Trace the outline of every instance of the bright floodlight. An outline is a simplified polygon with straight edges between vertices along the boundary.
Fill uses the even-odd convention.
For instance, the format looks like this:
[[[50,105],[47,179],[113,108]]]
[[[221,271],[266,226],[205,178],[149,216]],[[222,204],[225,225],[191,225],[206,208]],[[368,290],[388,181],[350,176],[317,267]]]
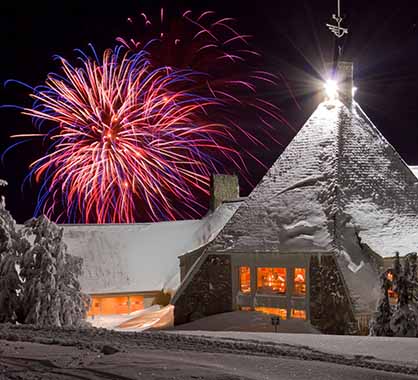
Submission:
[[[354,86],[352,89],[352,93],[353,99],[357,91],[357,87]]]
[[[324,86],[326,93],[327,97],[331,99],[335,99],[337,96],[338,90],[337,81],[336,81],[332,79],[328,79],[324,84]]]

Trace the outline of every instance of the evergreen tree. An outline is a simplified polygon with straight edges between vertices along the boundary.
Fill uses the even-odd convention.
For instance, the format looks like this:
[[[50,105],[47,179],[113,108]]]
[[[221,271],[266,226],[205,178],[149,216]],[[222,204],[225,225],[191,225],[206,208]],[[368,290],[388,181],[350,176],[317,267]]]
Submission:
[[[46,217],[42,216],[36,219],[32,219],[25,223],[24,235],[34,237],[34,242],[31,248],[23,255],[21,276],[25,279],[23,286],[23,299],[25,322],[42,326],[77,326],[81,324],[86,315],[89,304],[89,297],[81,292],[78,280],[82,267],[82,259],[74,257],[66,252],[67,248],[62,239],[64,230],[51,222]]]
[[[16,230],[16,224],[10,213],[6,210],[4,197],[2,195],[0,202],[0,323],[16,321],[18,317],[21,291],[21,281],[18,274],[19,262],[19,250],[21,243],[19,236]],[[0,180],[0,186],[7,186],[6,181]]]
[[[410,299],[413,305],[414,304],[418,309],[418,257],[417,253],[410,253],[408,256],[409,263],[410,267],[410,276],[409,280],[410,286]]]
[[[394,336],[409,337],[418,337],[418,310],[416,302],[416,293],[418,285],[415,280],[417,276],[416,271],[416,254],[410,254],[405,257],[403,271],[401,266],[399,266],[399,275],[395,278],[394,285],[395,283],[394,290],[397,293],[398,299],[396,307],[391,319],[390,326]]]
[[[370,334],[374,336],[392,336],[393,334],[390,325],[390,323],[393,311],[389,299],[389,290],[392,284],[388,277],[389,274],[393,274],[391,270],[386,270],[381,276],[381,284],[382,296],[378,304],[377,312],[375,316],[370,325]]]
[[[376,314],[370,326],[370,331],[371,335],[411,337],[418,337],[418,308],[417,253],[412,253],[406,256],[402,267],[398,251],[396,252],[393,267],[382,274],[382,296],[379,302]],[[397,302],[394,307],[390,305],[388,294],[389,289],[391,285],[388,274],[392,274],[392,287],[397,297]]]

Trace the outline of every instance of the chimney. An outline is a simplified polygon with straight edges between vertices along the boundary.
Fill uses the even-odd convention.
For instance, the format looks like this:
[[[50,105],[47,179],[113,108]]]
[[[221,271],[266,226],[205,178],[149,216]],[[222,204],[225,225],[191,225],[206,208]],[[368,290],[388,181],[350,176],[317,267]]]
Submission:
[[[210,210],[213,211],[221,205],[223,201],[228,201],[237,200],[239,197],[239,186],[238,177],[235,175],[227,175],[215,174],[211,177],[211,181],[210,192],[211,190],[210,199]]]
[[[337,67],[337,81],[339,90],[338,90],[341,100],[350,104],[353,99],[353,86],[354,88],[353,79],[353,63],[348,61],[339,61]]]

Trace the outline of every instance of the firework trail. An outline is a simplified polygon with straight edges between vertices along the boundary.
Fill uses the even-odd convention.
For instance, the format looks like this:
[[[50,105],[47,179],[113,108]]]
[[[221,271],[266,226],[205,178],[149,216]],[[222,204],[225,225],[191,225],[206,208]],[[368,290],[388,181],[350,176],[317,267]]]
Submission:
[[[189,70],[176,69],[169,67],[154,68],[149,61],[150,54],[146,51],[128,52],[122,46],[106,50],[100,60],[94,51],[91,57],[79,51],[80,67],[74,67],[65,59],[58,56],[63,74],[50,74],[45,84],[34,89],[32,96],[35,100],[34,107],[23,109],[23,113],[33,117],[40,133],[36,134],[12,136],[21,138],[44,137],[49,144],[49,152],[31,164],[31,173],[38,182],[43,181],[37,212],[41,212],[54,219],[81,220],[86,223],[132,222],[145,213],[153,220],[170,219],[195,216],[200,206],[196,192],[207,192],[210,174],[219,170],[218,162],[212,157],[220,155],[237,167],[241,166],[239,153],[229,147],[232,136],[227,125],[210,121],[207,116],[211,107],[219,106],[216,98],[197,95],[189,91],[202,74]],[[176,209],[171,199],[177,199],[183,205],[181,209]],[[62,210],[61,203],[67,208],[57,216],[57,210]],[[51,122],[54,127],[44,125],[45,121]],[[140,203],[144,209],[137,210]]]
[[[264,164],[246,149],[245,145],[268,148],[262,141],[265,136],[276,145],[278,127],[289,124],[266,94],[274,94],[278,84],[283,79],[261,69],[261,55],[249,47],[250,36],[239,33],[232,18],[218,19],[210,10],[194,17],[190,10],[178,17],[167,19],[165,10],[161,10],[155,20],[142,13],[127,20],[135,27],[139,25],[141,40],[117,38],[121,46],[108,50],[99,58],[93,48],[89,56],[79,50],[78,66],[72,66],[66,59],[59,57],[62,73],[49,75],[45,85],[34,88],[32,96],[35,100],[33,107],[22,112],[32,117],[39,130],[38,134],[12,136],[23,138],[43,137],[49,148],[46,154],[32,163],[29,177],[42,184],[35,214],[43,213],[55,221],[108,223],[131,222],[148,219],[156,221],[200,217],[205,210],[211,174],[219,172],[239,172],[244,181],[251,182],[246,163]]]
[[[167,17],[168,11],[162,9],[155,18],[140,12],[136,17],[127,18],[133,28],[133,38],[118,37],[117,41],[133,51],[141,49],[151,52],[150,61],[156,67],[166,66],[184,69],[191,69],[205,74],[193,83],[193,91],[204,96],[211,96],[221,102],[224,106],[216,115],[217,119],[233,128],[237,140],[244,141],[249,140],[265,149],[262,135],[267,136],[269,140],[281,145],[277,138],[277,131],[282,126],[293,129],[274,102],[279,86],[286,87],[293,96],[283,75],[276,75],[261,69],[264,63],[261,54],[250,46],[251,35],[240,33],[235,26],[236,20],[232,18],[218,18],[213,10],[195,14],[190,9],[176,17]],[[249,133],[247,125],[262,125],[263,134]]]

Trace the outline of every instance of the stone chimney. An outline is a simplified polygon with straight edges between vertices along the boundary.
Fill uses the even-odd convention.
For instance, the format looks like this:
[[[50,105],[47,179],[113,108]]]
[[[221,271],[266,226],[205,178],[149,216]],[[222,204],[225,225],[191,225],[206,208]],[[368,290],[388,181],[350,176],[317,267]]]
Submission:
[[[210,202],[210,210],[214,211],[218,207],[220,206],[222,202],[227,201],[237,200],[239,197],[239,186],[238,177],[235,175],[228,175],[214,174],[211,179],[211,185],[210,189],[211,193]]]
[[[354,85],[353,80],[353,63],[348,61],[339,61],[337,67],[337,72],[336,74],[337,78],[336,78],[338,85],[338,89],[339,95],[342,101],[351,104],[353,97],[353,89]]]

